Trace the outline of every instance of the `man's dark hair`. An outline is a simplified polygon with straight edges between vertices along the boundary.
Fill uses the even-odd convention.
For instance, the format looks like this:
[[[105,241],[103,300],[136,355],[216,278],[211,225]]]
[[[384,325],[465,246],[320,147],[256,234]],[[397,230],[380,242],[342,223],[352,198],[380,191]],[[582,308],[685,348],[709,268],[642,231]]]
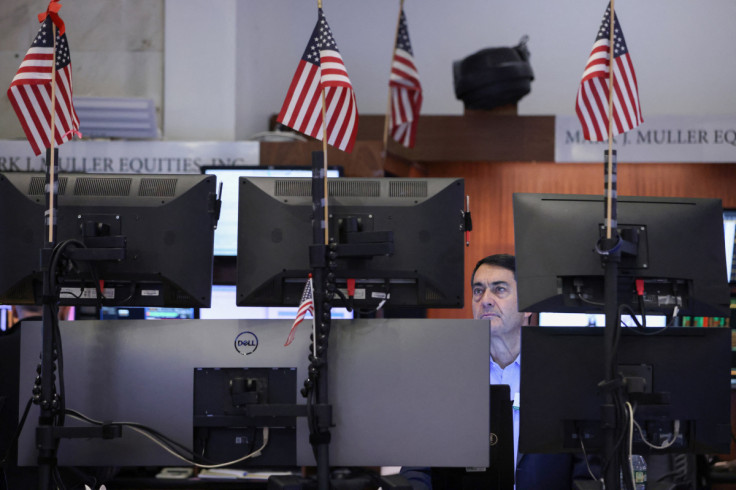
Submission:
[[[516,269],[515,256],[508,254],[496,254],[485,257],[476,264],[471,277],[471,287],[474,281],[475,274],[479,267],[483,265],[496,266],[507,269],[514,273],[514,278],[516,278],[516,274],[515,269]]]

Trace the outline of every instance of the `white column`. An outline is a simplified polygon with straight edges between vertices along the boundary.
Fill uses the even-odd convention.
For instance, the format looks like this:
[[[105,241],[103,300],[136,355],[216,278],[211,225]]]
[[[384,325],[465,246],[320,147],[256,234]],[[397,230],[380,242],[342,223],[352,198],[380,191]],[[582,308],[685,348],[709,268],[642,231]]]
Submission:
[[[164,80],[163,135],[165,140],[220,141],[231,141],[235,139],[236,113],[236,0],[165,0],[164,23]]]

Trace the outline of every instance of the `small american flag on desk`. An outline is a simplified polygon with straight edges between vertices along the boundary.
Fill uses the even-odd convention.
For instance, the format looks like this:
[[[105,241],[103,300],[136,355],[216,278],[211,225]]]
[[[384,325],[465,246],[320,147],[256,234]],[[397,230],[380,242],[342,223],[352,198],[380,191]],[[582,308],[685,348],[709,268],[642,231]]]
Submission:
[[[320,140],[323,138],[322,104],[322,92],[324,88],[327,135],[327,143],[347,152],[351,152],[357,135],[358,119],[357,105],[352,85],[328,23],[320,7],[318,20],[292,80],[285,100],[277,119],[278,122],[297,131]]]
[[[611,8],[609,4],[600,27],[579,87],[576,103],[576,112],[581,123],[585,139],[592,141],[603,141],[608,139],[609,85],[610,27]],[[639,100],[637,80],[621,27],[614,12],[614,49],[613,80],[612,135],[621,134],[634,128],[643,122]]]
[[[312,279],[311,273],[305,285],[305,286],[295,320],[286,341],[284,345],[287,346],[293,342],[297,326],[305,319],[307,313],[314,315],[313,290]]]
[[[52,18],[49,14],[44,20],[41,27],[10,85],[7,94],[35,155],[39,155],[45,148],[50,148],[52,144],[50,119],[51,115],[52,68],[54,57],[54,43],[52,25]],[[68,44],[63,28],[59,28],[56,33],[55,117],[54,144],[59,145],[69,140],[72,134],[78,134],[79,121],[73,105],[72,92],[72,69]]]

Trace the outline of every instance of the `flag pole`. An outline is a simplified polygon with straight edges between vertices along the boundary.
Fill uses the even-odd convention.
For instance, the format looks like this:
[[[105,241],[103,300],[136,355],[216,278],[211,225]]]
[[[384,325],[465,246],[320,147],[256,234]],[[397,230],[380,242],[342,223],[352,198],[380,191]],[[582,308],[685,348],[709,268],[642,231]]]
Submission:
[[[52,59],[51,86],[50,126],[50,136],[49,159],[48,163],[50,171],[50,183],[52,186],[55,181],[55,171],[54,167],[55,157],[55,101],[56,83],[55,79],[56,71],[56,24],[52,21],[53,52]],[[48,242],[53,243],[55,238],[53,235],[54,211],[55,206],[53,188],[49,194],[49,215]]]
[[[324,187],[324,244],[329,246],[329,221],[328,204],[329,200],[327,174],[327,140],[326,104],[325,91],[323,86],[321,95],[322,101],[323,140],[323,169],[324,177],[323,176]]]
[[[612,115],[613,107],[613,74],[614,52],[614,37],[615,21],[614,4],[615,0],[610,0],[609,45],[609,76],[608,125],[608,177],[607,202],[606,239],[612,239],[612,199],[613,173],[612,147],[613,119]]]
[[[320,81],[321,88],[322,110],[322,120],[323,134],[322,136],[323,148],[324,196],[324,244],[329,245],[329,230],[328,193],[327,170],[328,167],[327,162],[327,142],[326,99],[324,87]],[[318,8],[322,10],[322,0],[318,0]]]
[[[605,316],[604,349],[604,378],[607,383],[611,383],[613,379],[613,368],[616,358],[616,349],[614,345],[618,327],[618,300],[617,295],[619,262],[620,252],[614,252],[604,258],[604,312]],[[613,207],[614,203],[613,192],[613,170],[615,164],[613,158],[613,90],[615,21],[614,0],[610,0],[609,40],[608,121],[608,130],[606,207],[606,239],[610,242],[613,236]],[[619,457],[615,453],[614,428],[605,429],[604,457],[611,463],[603,476],[606,487],[617,488],[620,484],[619,471],[623,470]],[[605,395],[605,402],[608,406],[613,404],[613,394],[610,392]]]
[[[323,148],[323,173],[322,178],[324,185],[323,205],[324,209],[324,245],[329,246],[329,218],[328,205],[329,199],[327,169],[327,140],[326,97],[324,85],[320,79],[322,104]],[[329,442],[317,442],[317,438],[324,436],[320,427],[313,435],[310,430],[310,437],[315,436],[314,450],[317,467],[317,482],[319,490],[329,490],[330,486],[329,467]],[[323,281],[324,277],[319,269],[315,269],[316,275],[318,280],[316,285],[312,283],[314,304],[313,321],[313,333],[312,342],[314,359],[317,360],[317,345],[319,341],[317,325],[322,320],[317,318],[318,314],[322,315],[324,311],[323,294],[315,292],[316,288],[324,288]],[[319,404],[326,404],[328,400],[327,364],[323,364],[317,368],[318,373],[315,395],[315,401]],[[322,0],[318,0],[318,8],[322,10]],[[320,78],[321,76],[321,57],[320,59]],[[319,300],[322,304],[316,304]],[[326,360],[326,350],[324,356]]]
[[[387,154],[388,137],[391,115],[392,88],[389,82],[388,93],[388,100],[385,121],[383,139],[383,146],[384,156],[388,155]],[[396,42],[400,26],[401,14],[403,11],[404,0],[400,0],[400,7],[397,22],[391,59],[391,65],[392,65],[396,47]]]
[[[314,363],[318,361],[318,353],[317,344],[321,342],[323,359],[320,364],[310,365],[310,372],[314,367],[316,379],[316,384],[313,389],[314,400],[319,405],[328,405],[328,382],[326,342],[321,341],[318,332],[317,324],[320,323],[320,332],[326,323],[325,335],[329,336],[329,319],[322,323],[322,317],[325,313],[325,300],[324,267],[315,267],[313,271],[315,276],[312,284],[313,298],[313,328],[312,341]],[[317,465],[317,484],[318,490],[329,490],[330,486],[329,444],[330,436],[328,427],[324,427],[320,419],[309,416],[309,423],[315,425],[310,430],[310,442],[313,448]],[[320,79],[322,106],[322,112],[323,168],[322,176],[323,184],[324,230],[325,259],[326,257],[326,249],[329,244],[329,218],[328,205],[329,199],[327,169],[327,138],[326,99],[325,88]],[[322,10],[322,0],[318,0],[318,9]],[[320,55],[320,78],[321,74],[321,52]]]
[[[51,276],[54,272],[50,267],[49,252],[55,247],[54,224],[54,195],[56,190],[55,163],[55,121],[56,29],[56,25],[51,18],[53,45],[51,79],[50,134],[47,155],[46,193],[48,208],[48,220],[46,224],[48,231],[48,240],[41,252],[41,269],[49,268],[44,271],[42,288],[43,298],[42,325],[42,341],[41,362],[39,374],[41,379],[40,403],[41,407],[37,429],[39,433],[52,431],[56,425],[53,403],[56,391],[54,351],[58,348],[54,324],[57,320],[56,299],[51,296],[56,292],[51,290]],[[39,490],[50,490],[56,487],[53,476],[55,469],[57,452],[58,438],[53,438],[53,444],[38,444],[38,465],[39,469],[38,482]],[[63,398],[55,401],[63,406]]]

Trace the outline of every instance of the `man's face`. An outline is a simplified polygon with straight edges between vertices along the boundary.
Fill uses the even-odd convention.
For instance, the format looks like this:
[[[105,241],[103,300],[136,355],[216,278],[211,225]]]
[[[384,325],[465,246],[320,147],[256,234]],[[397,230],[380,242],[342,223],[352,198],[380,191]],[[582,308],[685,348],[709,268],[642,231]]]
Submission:
[[[517,290],[517,284],[512,271],[499,266],[483,264],[477,270],[473,279],[472,292],[473,296],[472,301],[473,318],[478,319],[486,319],[490,321],[492,335],[515,333],[520,334],[520,329],[531,313],[518,313]]]

